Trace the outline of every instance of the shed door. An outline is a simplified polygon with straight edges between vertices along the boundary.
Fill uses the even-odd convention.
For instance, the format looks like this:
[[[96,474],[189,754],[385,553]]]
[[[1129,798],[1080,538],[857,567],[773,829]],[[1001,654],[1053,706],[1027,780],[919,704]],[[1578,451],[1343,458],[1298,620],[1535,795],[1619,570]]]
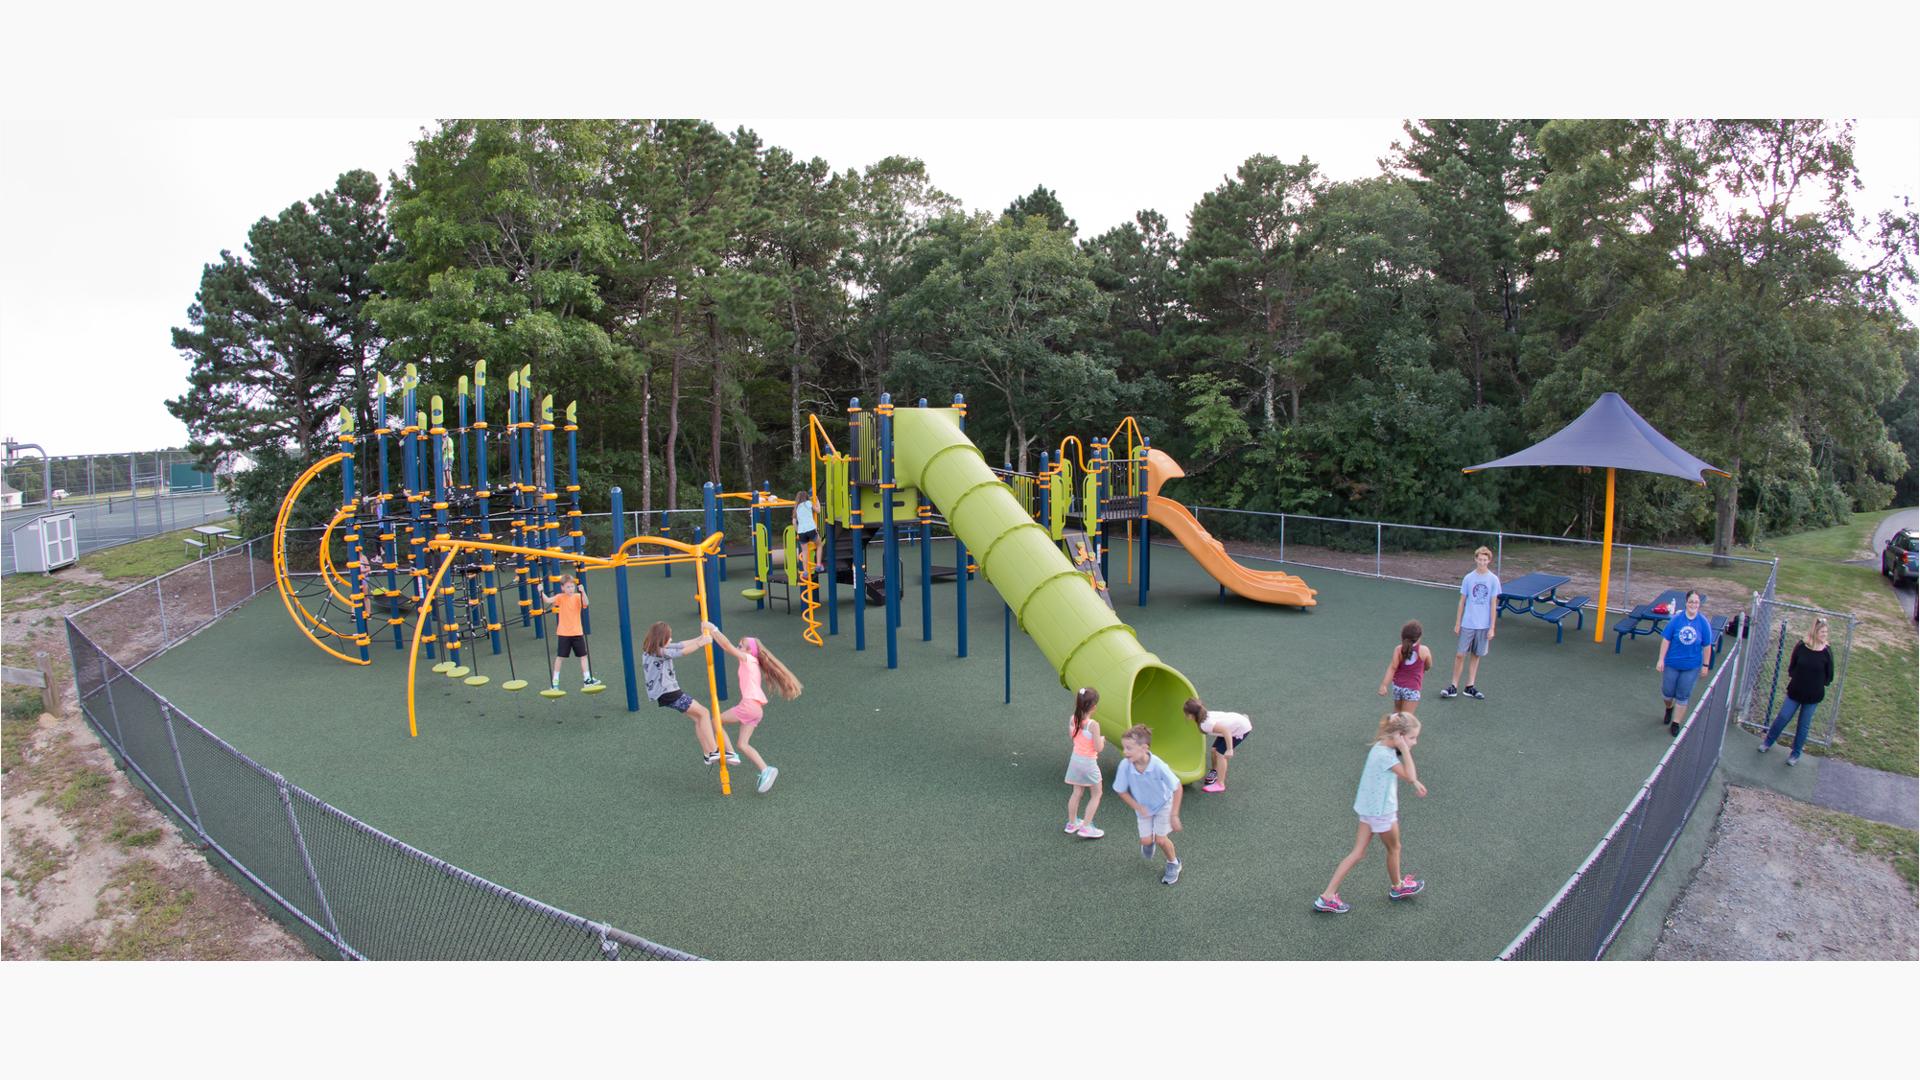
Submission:
[[[76,522],[73,515],[62,515],[56,521],[52,530],[53,535],[48,539],[48,564],[50,568],[69,564],[77,561],[77,535],[75,526]]]

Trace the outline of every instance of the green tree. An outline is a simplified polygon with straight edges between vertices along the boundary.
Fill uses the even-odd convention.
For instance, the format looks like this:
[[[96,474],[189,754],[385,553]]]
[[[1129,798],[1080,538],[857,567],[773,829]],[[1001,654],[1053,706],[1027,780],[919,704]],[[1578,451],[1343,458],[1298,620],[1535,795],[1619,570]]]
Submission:
[[[205,266],[194,303],[188,309],[190,327],[172,329],[173,345],[190,364],[187,393],[167,402],[168,411],[187,426],[191,447],[209,468],[237,455],[257,456],[268,448],[290,449],[304,462],[321,457],[341,404],[363,407],[369,369],[383,346],[367,313],[375,292],[370,271],[391,245],[377,179],[365,170],[342,174],[332,189],[253,224],[242,258],[221,251],[219,262]]]

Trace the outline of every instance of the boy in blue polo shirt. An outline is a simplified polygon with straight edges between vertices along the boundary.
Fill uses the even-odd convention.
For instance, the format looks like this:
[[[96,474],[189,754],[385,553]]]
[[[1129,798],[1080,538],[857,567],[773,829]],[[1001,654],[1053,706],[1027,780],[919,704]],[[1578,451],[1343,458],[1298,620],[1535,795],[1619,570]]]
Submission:
[[[1168,886],[1177,882],[1182,867],[1169,834],[1181,830],[1179,810],[1183,793],[1182,785],[1166,763],[1150,752],[1151,730],[1144,725],[1136,724],[1122,735],[1123,762],[1116,771],[1112,790],[1136,812],[1143,859],[1150,858],[1156,845],[1164,852],[1167,860],[1161,881]]]

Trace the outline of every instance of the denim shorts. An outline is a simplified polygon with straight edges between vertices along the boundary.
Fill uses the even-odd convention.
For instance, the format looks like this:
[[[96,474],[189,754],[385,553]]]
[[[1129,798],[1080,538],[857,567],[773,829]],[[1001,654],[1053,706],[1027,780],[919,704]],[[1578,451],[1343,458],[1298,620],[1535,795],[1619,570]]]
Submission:
[[[1688,702],[1692,690],[1700,673],[1700,668],[1682,670],[1669,667],[1662,672],[1662,695],[1665,699],[1683,703]]]

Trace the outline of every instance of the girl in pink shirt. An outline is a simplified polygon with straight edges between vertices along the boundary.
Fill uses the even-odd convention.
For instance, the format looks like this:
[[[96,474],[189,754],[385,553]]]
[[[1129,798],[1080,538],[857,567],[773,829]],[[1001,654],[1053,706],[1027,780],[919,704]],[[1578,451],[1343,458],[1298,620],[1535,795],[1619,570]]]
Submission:
[[[757,792],[764,793],[770,789],[779,773],[778,768],[770,765],[749,743],[764,715],[764,707],[769,700],[763,688],[763,680],[770,682],[784,700],[794,700],[802,691],[802,685],[789,669],[756,638],[747,636],[738,647],[710,622],[702,627],[719,645],[737,661],[740,702],[721,715],[722,723],[738,723],[740,731],[735,745],[759,770]]]
[[[1064,831],[1069,834],[1091,839],[1103,836],[1105,832],[1093,825],[1093,819],[1102,798],[1103,786],[1098,757],[1106,742],[1098,723],[1091,715],[1100,698],[1096,689],[1084,688],[1077,692],[1074,712],[1070,720],[1069,731],[1073,749],[1064,780],[1072,789],[1068,803],[1069,817]],[[1090,789],[1091,795],[1085,818],[1081,818],[1078,811],[1080,800]]]

